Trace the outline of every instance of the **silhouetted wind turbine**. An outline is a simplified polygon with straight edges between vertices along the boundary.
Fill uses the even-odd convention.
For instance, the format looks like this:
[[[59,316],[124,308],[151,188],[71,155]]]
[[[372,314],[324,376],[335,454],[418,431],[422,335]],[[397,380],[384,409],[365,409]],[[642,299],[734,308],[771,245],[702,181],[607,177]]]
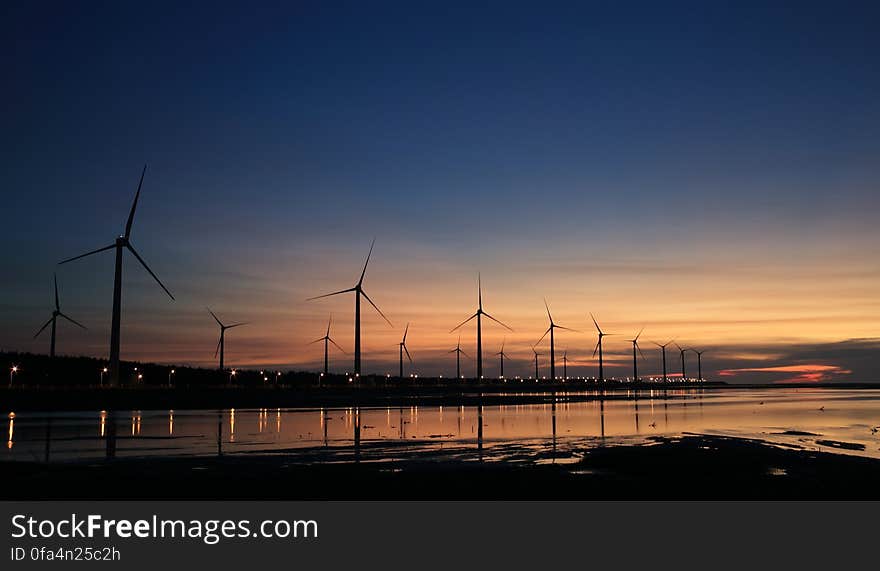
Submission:
[[[463,353],[466,357],[470,358],[468,354],[461,349],[460,344],[461,338],[459,335],[459,339],[456,348],[452,349],[449,353],[456,353],[456,378],[461,379],[460,366],[460,357]]]
[[[535,380],[539,380],[539,375],[538,356],[542,354],[538,353],[534,347],[532,347],[534,354],[535,376]]]
[[[501,350],[497,354],[500,358],[500,377],[504,379],[504,359],[509,358],[505,352],[504,353],[504,348],[506,343],[506,339],[507,338],[503,339]]]
[[[57,281],[57,275],[54,275],[55,310],[54,308],[51,318],[44,324],[34,336],[35,340],[47,326],[51,324],[50,358],[55,356],[56,340],[56,332],[57,318],[61,317],[85,330],[87,328],[81,324],[65,314],[60,309],[60,305]]]
[[[549,309],[546,299],[544,299],[545,306],[550,324],[548,328],[536,344],[537,346],[549,332],[550,338],[550,376],[551,380],[556,380],[555,371],[555,350],[554,329],[560,329],[572,331],[576,331],[575,330],[555,324]]]
[[[509,330],[513,331],[510,327],[499,321],[484,311],[482,306],[481,279],[478,273],[478,310],[471,316],[451,330],[450,333],[458,329],[473,319],[477,318],[477,369],[476,374],[478,382],[483,377],[482,368],[482,338],[481,319],[483,315],[499,324]]]
[[[567,349],[566,349],[563,354],[563,379],[568,379],[567,370]]]
[[[322,341],[324,342],[324,371],[323,369],[324,376],[328,376],[329,362],[329,343],[331,343],[343,353],[347,353],[329,336],[332,319],[332,314],[328,320],[328,324],[325,336],[316,340],[311,342],[310,344],[316,343]]]
[[[215,351],[215,358],[219,351],[219,370],[224,370],[225,339],[225,330],[248,324],[244,322],[236,323],[229,325],[223,324],[215,314],[208,308],[209,313],[210,313],[220,327],[220,335],[217,348]]]
[[[399,344],[399,351],[400,355],[399,366],[399,377],[403,379],[403,357],[404,353],[405,353],[411,364],[412,360],[405,343],[408,331],[409,323],[407,323],[404,334],[402,340]]]
[[[680,350],[681,368],[681,374],[682,382],[686,381],[686,368],[685,357],[686,349],[682,349],[676,342],[676,347]]]
[[[110,346],[110,357],[108,383],[116,386],[119,382],[121,310],[122,280],[122,258],[124,249],[129,250],[172,300],[174,300],[173,296],[132,246],[130,239],[133,222],[143,181],[146,168],[145,163],[140,179],[136,193],[126,224],[124,234],[117,237],[113,244],[58,262],[62,264],[69,262],[97,253],[115,248],[116,252]]]
[[[644,329],[643,327],[639,332],[633,339],[629,340],[632,344],[633,358],[633,382],[639,382],[637,359],[637,352],[642,355],[643,359],[645,359],[645,357],[641,350],[640,346],[638,344],[638,340]]]
[[[671,340],[664,344],[660,344],[654,341],[654,344],[661,348],[662,356],[662,361],[663,381],[666,382],[668,381],[667,372],[666,347],[670,344],[674,342]]]
[[[599,357],[599,381],[604,381],[603,354],[603,337],[615,334],[604,333],[601,329],[592,313],[589,313],[598,332],[598,341],[593,353],[593,357],[595,357],[597,352]]]
[[[362,273],[357,283],[353,287],[335,292],[310,298],[307,301],[328,297],[351,292],[355,292],[355,328],[354,351],[354,369],[355,375],[359,376],[361,372],[361,296],[363,296],[385,320],[389,325],[393,327],[393,325],[364,291],[362,286],[364,278],[375,242],[375,237],[371,244],[370,249],[363,268]]]
[[[698,380],[702,381],[703,379],[702,373],[701,370],[701,357],[705,350],[701,351],[698,351],[694,349],[690,349],[697,355],[698,359]]]

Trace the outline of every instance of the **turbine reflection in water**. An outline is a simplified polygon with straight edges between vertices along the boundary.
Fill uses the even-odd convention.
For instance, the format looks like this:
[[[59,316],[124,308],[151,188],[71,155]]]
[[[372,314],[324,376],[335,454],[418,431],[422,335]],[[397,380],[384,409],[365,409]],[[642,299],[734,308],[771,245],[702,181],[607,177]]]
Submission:
[[[880,458],[880,437],[864,427],[876,426],[876,411],[880,406],[880,390],[800,389],[728,390],[694,389],[608,391],[545,393],[546,403],[457,406],[452,420],[447,408],[427,406],[333,409],[275,409],[275,423],[269,423],[268,409],[213,411],[133,411],[127,414],[126,438],[118,453],[127,456],[207,455],[256,451],[290,453],[292,462],[297,460],[297,449],[323,450],[322,454],[352,454],[355,444],[360,461],[392,458],[423,451],[463,454],[462,458],[492,460],[505,449],[529,450],[563,458],[568,451],[615,441],[644,442],[646,437],[687,432],[748,437],[816,449],[821,439],[856,444],[855,449],[834,451]],[[111,458],[115,453],[113,411],[60,414],[20,413],[8,417],[7,449],[2,460],[32,460],[45,455],[44,443],[49,439],[53,461],[100,458],[105,444]],[[263,429],[235,433],[235,420]],[[577,401],[578,395],[593,397],[593,401]],[[222,434],[228,422],[229,435]]]

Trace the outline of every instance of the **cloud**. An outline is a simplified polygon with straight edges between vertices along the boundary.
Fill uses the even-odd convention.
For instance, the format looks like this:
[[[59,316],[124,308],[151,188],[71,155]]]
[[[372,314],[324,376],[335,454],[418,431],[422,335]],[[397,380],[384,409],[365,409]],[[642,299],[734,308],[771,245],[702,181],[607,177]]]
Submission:
[[[797,365],[782,365],[778,366],[726,369],[719,371],[719,377],[729,377],[744,373],[796,373],[794,376],[772,380],[776,383],[817,382],[824,382],[836,380],[838,375],[851,375],[852,371],[836,365],[812,364],[801,364]]]

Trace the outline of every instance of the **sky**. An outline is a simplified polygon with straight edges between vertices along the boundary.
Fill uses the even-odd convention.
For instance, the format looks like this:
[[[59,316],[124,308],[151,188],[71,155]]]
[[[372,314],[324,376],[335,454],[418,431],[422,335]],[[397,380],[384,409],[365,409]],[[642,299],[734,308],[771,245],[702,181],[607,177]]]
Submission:
[[[323,347],[309,342],[322,336],[332,313],[332,337],[347,351],[330,354],[333,371],[351,371],[354,301],[351,295],[314,301],[306,298],[355,285],[373,237],[377,241],[363,287],[394,325],[389,327],[368,305],[363,309],[363,372],[393,373],[404,326],[415,374],[452,374],[458,333],[449,330],[475,311],[479,272],[487,311],[514,330],[484,325],[485,373],[497,375],[495,354],[504,341],[509,375],[532,371],[531,348],[547,327],[544,298],[558,323],[577,330],[557,333],[557,350],[569,350],[569,375],[596,375],[594,313],[605,331],[608,373],[621,376],[631,372],[630,339],[644,326],[642,375],[659,374],[658,341],[704,350],[703,376],[737,382],[880,381],[880,230],[877,226],[880,136],[880,37],[875,30],[880,8],[875,2],[342,2],[324,1],[274,2],[3,2],[0,179],[3,195],[0,350],[48,351],[48,337],[32,338],[52,312],[51,274],[57,271],[63,311],[89,328],[59,325],[58,352],[107,356],[114,258],[109,252],[58,267],[57,261],[110,243],[123,229],[142,167],[148,165],[131,241],[177,299],[171,301],[130,255],[124,263],[122,358],[211,366],[219,332],[206,307],[225,320],[250,322],[228,333],[225,358],[230,366],[320,369]],[[462,347],[474,356],[475,329],[462,328]]]

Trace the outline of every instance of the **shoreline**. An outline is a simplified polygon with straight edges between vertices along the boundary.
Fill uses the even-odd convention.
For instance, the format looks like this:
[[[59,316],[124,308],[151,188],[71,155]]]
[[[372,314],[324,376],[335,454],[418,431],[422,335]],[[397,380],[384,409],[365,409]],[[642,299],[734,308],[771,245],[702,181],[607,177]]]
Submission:
[[[294,408],[311,408],[411,406],[487,406],[513,404],[540,404],[550,402],[555,398],[559,402],[584,402],[598,400],[627,400],[639,398],[647,392],[653,391],[669,398],[708,391],[811,389],[854,390],[880,389],[880,385],[871,383],[819,384],[736,385],[708,382],[697,384],[663,383],[607,383],[603,385],[581,382],[562,383],[508,383],[445,385],[414,385],[298,387],[273,386],[257,387],[207,387],[203,386],[98,388],[94,387],[17,387],[0,389],[0,411],[5,413],[26,411],[59,412],[98,410],[184,410],[275,407]]]

